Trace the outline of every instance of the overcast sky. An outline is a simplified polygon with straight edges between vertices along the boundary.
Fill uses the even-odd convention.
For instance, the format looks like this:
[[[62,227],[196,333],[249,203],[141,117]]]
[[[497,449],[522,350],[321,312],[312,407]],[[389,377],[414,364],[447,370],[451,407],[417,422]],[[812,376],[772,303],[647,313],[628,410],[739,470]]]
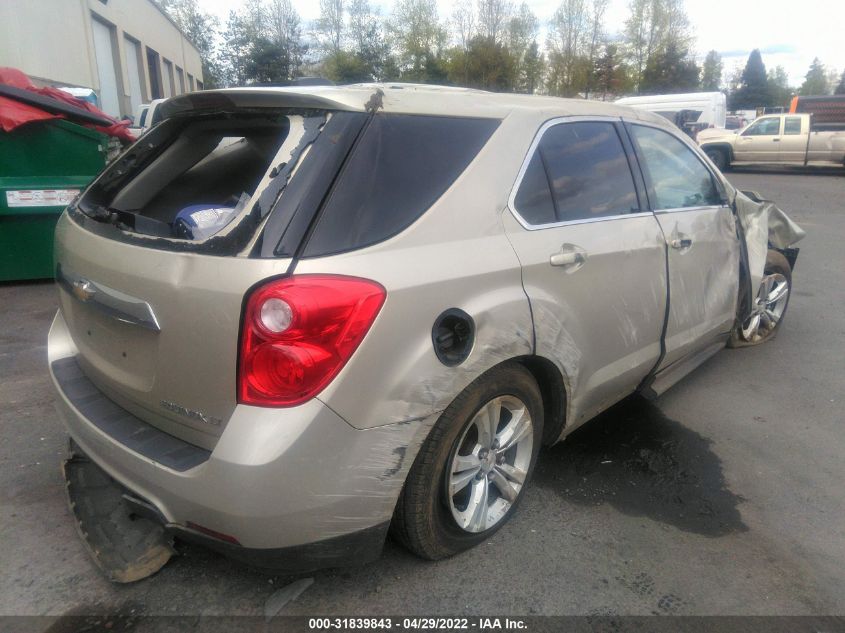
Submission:
[[[736,64],[744,65],[750,50],[760,47],[767,69],[780,65],[785,66],[792,86],[800,86],[813,58],[818,56],[827,69],[834,68],[841,73],[845,66],[845,0],[770,0],[764,3],[751,0],[687,0],[686,7],[697,41],[695,49],[700,61],[711,48],[722,54],[725,74],[730,73]],[[617,33],[622,30],[627,14],[628,0],[611,0],[606,21],[607,32]],[[230,9],[240,8],[243,0],[198,0],[201,6],[218,16],[224,26]],[[319,0],[292,0],[306,27],[319,16]],[[559,4],[559,0],[526,0],[542,23],[547,22]],[[449,0],[438,0],[441,20],[450,16],[454,2]],[[373,5],[381,8],[383,14],[388,14],[393,3],[388,0],[371,0]]]

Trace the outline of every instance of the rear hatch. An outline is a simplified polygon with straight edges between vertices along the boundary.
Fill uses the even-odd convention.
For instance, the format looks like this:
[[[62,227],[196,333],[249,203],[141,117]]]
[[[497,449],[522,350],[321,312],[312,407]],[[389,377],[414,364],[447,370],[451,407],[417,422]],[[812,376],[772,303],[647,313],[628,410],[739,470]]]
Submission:
[[[76,360],[87,376],[111,399],[150,424],[196,445],[212,449],[235,407],[239,329],[244,298],[254,284],[271,276],[286,274],[313,215],[368,115],[315,108],[234,108],[224,99],[205,109],[180,113],[155,127],[101,175],[60,220],[56,235],[57,278],[60,284],[60,308],[79,353]]]
[[[65,216],[57,228],[57,261],[61,267],[57,274],[61,280],[60,308],[79,353],[77,360],[88,377],[113,400],[142,419],[191,443],[210,449],[234,409],[238,334],[242,300],[248,288],[260,279],[285,272],[290,261],[232,258],[223,265],[214,256],[167,252],[117,242],[92,234]]]

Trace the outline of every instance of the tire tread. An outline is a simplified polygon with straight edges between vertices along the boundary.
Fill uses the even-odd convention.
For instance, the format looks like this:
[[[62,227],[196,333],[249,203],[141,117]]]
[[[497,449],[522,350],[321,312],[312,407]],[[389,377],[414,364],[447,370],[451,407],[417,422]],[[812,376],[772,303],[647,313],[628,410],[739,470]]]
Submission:
[[[436,519],[428,509],[431,503],[432,485],[432,476],[437,474],[439,461],[444,450],[444,443],[449,441],[449,432],[459,423],[462,427],[466,420],[457,419],[458,414],[469,406],[472,400],[490,384],[522,382],[522,386],[532,390],[540,407],[540,415],[531,418],[541,435],[535,437],[542,437],[542,401],[539,389],[533,376],[525,367],[516,362],[510,361],[496,367],[479,377],[457,396],[441,415],[423,444],[411,468],[398,500],[390,528],[390,535],[412,552],[424,559],[437,560],[453,555],[459,551],[438,539],[438,531],[435,525]],[[493,529],[497,529],[507,521],[501,521]],[[539,445],[535,447],[535,457]],[[530,472],[525,484],[529,482]]]

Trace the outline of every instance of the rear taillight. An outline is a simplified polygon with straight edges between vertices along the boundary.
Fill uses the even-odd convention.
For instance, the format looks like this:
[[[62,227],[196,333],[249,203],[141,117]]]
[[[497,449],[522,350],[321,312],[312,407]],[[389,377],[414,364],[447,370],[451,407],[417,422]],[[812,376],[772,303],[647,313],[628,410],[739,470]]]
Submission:
[[[298,405],[314,397],[337,375],[366,335],[387,297],[384,288],[375,282],[358,278],[326,275],[301,275],[271,281],[254,290],[248,298],[244,314],[239,355],[238,402],[251,405],[285,407]]]

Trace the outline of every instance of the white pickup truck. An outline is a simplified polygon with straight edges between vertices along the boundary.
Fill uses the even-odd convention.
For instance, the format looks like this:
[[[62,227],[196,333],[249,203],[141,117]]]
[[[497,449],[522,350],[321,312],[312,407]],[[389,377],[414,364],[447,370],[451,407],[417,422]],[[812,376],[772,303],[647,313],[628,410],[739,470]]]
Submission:
[[[812,114],[777,114],[759,117],[753,123],[738,131],[709,129],[699,132],[697,140],[702,149],[721,171],[733,165],[774,164],[808,166],[836,165],[845,167],[845,123],[840,129],[826,124],[823,129],[813,125]]]

